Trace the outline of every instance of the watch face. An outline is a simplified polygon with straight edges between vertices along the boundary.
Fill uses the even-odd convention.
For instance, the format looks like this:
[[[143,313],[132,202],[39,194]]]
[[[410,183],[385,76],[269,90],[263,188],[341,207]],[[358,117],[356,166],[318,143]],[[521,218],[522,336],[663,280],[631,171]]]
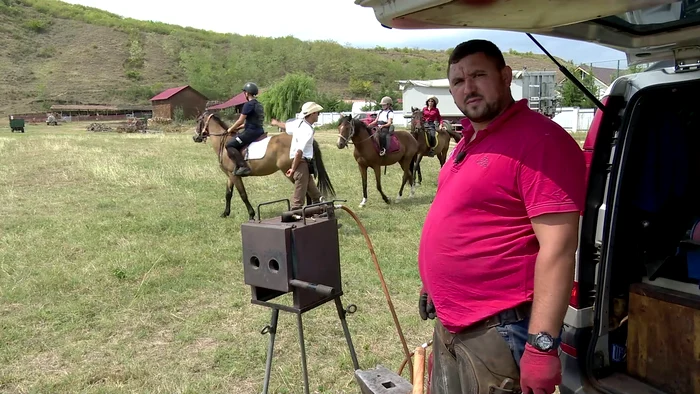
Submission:
[[[553,338],[548,335],[539,335],[536,339],[536,343],[537,347],[543,350],[548,350],[552,348],[553,346]]]

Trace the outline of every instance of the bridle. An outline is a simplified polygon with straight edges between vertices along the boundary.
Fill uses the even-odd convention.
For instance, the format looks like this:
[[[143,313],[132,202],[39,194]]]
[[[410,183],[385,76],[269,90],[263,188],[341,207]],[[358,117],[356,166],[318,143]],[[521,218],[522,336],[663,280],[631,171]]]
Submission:
[[[421,132],[425,132],[425,128],[423,115],[421,112],[417,111],[413,111],[411,121],[412,126],[413,126],[416,133]],[[418,123],[416,126],[416,122]],[[418,117],[415,116],[418,115]]]
[[[227,130],[221,133],[214,134],[210,134],[208,127],[210,121],[214,114],[209,114],[204,122],[204,124],[199,132],[196,132],[196,137],[200,138],[201,142],[205,143],[208,137],[222,137],[231,134]],[[221,138],[219,149],[219,163],[222,164],[223,162],[223,153],[225,150],[226,138]]]
[[[356,143],[353,142],[352,139],[355,133],[355,119],[350,118],[349,117],[348,122],[350,126],[350,132],[348,136],[348,137],[343,136],[341,132],[339,130],[338,136],[344,141],[346,145],[355,145],[363,142],[368,140],[372,138],[372,134],[368,131],[369,136],[366,138]]]

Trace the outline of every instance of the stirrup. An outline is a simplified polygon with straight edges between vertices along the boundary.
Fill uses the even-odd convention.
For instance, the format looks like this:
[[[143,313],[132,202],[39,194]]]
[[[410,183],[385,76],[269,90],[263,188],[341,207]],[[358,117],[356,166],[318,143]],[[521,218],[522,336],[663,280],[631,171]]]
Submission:
[[[379,153],[379,156],[384,156],[386,153],[386,149],[381,149]]]

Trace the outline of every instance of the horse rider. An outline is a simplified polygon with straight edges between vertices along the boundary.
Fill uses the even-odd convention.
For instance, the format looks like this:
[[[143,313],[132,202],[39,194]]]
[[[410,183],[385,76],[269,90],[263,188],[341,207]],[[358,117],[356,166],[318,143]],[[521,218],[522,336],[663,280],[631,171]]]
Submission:
[[[439,109],[437,107],[439,101],[436,96],[430,96],[426,101],[426,105],[422,111],[422,116],[425,122],[429,136],[430,145],[435,144],[437,140],[436,135],[438,129],[444,130],[445,128]],[[428,156],[434,156],[434,145],[429,148]]]
[[[244,129],[242,133],[237,134],[235,138],[229,140],[226,144],[226,149],[229,156],[236,164],[236,169],[233,175],[244,177],[251,174],[251,170],[244,159],[241,150],[264,134],[263,124],[264,116],[264,109],[261,103],[256,99],[259,91],[258,87],[254,82],[249,82],[244,85],[242,90],[247,101],[243,106],[240,116],[236,121],[228,130],[230,134],[242,128]]]
[[[393,107],[393,101],[390,97],[386,96],[382,98],[380,103],[382,108],[378,113],[376,118],[368,126],[371,130],[376,124],[379,137],[379,141],[380,149],[379,156],[384,156],[389,145],[390,138],[394,131],[393,119],[394,115],[392,107]]]
[[[315,131],[312,125],[318,121],[319,114],[324,108],[315,102],[306,102],[302,107],[301,112],[304,119],[291,119],[284,123],[274,119],[271,120],[271,124],[280,128],[292,136],[292,140],[290,146],[290,157],[292,160],[291,168],[286,171],[285,175],[293,180],[295,186],[292,199],[291,208],[293,210],[302,208],[304,204],[307,191],[313,203],[321,202],[323,198],[312,177],[314,173],[313,153],[313,144]]]

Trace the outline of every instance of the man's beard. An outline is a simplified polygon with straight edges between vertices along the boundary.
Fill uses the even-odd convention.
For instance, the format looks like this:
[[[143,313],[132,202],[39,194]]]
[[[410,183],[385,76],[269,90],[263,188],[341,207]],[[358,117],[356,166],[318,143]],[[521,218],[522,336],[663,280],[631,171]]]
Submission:
[[[477,108],[470,108],[466,103],[462,103],[459,108],[464,115],[471,121],[477,123],[482,123],[490,121],[496,117],[501,112],[500,107],[498,102],[486,102],[484,98],[479,96],[482,100],[479,104]],[[473,96],[465,98],[465,102],[475,97]]]

